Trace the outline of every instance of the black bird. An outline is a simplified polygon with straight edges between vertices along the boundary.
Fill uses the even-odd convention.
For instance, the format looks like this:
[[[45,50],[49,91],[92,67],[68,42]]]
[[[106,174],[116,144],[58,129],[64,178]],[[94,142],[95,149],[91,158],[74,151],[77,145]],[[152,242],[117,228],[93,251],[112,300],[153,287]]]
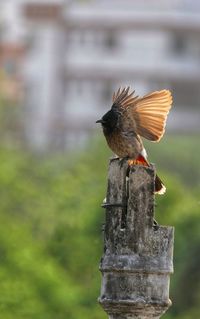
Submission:
[[[156,91],[148,94],[142,97],[134,96],[135,91],[129,93],[129,87],[123,89],[119,88],[117,92],[113,94],[113,103],[111,109],[99,120],[95,123],[102,123],[103,131],[108,145],[115,154],[121,158],[128,158],[129,165],[133,165],[138,164],[148,166],[150,165],[147,159],[147,154],[142,141],[141,136],[151,141],[158,142],[162,137],[165,131],[166,119],[172,104],[172,96],[169,90]],[[166,189],[160,178],[156,174],[155,185],[155,193],[164,194]]]

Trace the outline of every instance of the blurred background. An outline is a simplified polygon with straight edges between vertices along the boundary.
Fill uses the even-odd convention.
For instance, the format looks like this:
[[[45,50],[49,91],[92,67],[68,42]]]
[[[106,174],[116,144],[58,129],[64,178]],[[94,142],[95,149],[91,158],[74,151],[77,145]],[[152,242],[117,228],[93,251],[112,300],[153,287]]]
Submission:
[[[171,89],[174,99],[174,105],[168,119],[166,134],[159,144],[145,142],[151,161],[155,163],[160,176],[167,186],[166,196],[156,197],[156,219],[162,224],[175,226],[174,274],[171,279],[170,296],[174,304],[163,318],[168,319],[185,319],[200,318],[200,159],[200,124],[200,2],[196,0],[148,0],[73,1],[45,0],[1,0],[0,5],[0,159],[1,163],[0,178],[0,286],[0,310],[2,318],[69,319],[94,319],[107,318],[97,303],[101,282],[98,266],[103,250],[102,225],[104,221],[104,212],[100,207],[106,192],[107,166],[111,154],[106,145],[101,130],[94,122],[111,106],[112,93],[120,86],[130,85],[140,96],[152,90]]]

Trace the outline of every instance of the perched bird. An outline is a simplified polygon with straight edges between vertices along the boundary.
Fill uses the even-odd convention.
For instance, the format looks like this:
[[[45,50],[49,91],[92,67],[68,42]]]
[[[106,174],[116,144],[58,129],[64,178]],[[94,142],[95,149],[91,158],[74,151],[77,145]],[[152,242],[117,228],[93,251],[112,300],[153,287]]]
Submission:
[[[141,165],[150,166],[150,165],[147,159],[147,154],[142,141],[141,136],[151,141],[158,142],[162,137],[165,131],[166,119],[172,104],[172,96],[169,90],[156,91],[148,94],[142,97],[136,96],[134,95],[135,91],[129,92],[130,87],[122,89],[120,87],[117,92],[113,94],[113,103],[111,109],[99,120],[95,123],[101,123],[107,143],[111,150],[120,158],[127,158],[129,165],[139,164]],[[166,189],[160,178],[156,174],[155,183],[155,193],[164,194]]]

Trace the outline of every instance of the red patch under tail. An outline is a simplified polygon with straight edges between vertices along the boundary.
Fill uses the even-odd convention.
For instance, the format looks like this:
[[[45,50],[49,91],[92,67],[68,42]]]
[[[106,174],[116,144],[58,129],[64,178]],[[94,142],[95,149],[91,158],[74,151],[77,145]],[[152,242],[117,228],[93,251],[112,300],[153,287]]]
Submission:
[[[166,190],[166,188],[159,177],[158,176],[156,173],[155,180],[155,193],[162,194],[164,194]],[[140,154],[136,159],[137,160],[129,160],[129,165],[140,165],[147,166],[149,167],[150,165],[146,159]]]

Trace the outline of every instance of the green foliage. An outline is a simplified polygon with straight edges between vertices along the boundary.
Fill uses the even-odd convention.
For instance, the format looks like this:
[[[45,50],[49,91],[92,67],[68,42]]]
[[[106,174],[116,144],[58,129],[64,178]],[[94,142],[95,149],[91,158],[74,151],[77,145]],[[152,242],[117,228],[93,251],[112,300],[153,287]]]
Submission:
[[[54,155],[46,157],[37,156],[20,151],[1,149],[0,154],[1,167],[0,174],[0,285],[1,292],[0,303],[1,317],[5,319],[17,318],[54,319],[80,319],[94,319],[107,318],[97,303],[97,298],[99,294],[101,277],[98,268],[103,246],[101,228],[104,218],[104,213],[100,206],[106,191],[107,165],[109,154],[104,144],[96,140],[91,146],[86,148],[84,152],[71,155]],[[157,166],[165,171],[170,167],[170,172],[176,172],[176,166],[179,170],[177,174],[167,174],[159,170],[159,174],[166,183],[168,190],[165,196],[157,197],[156,218],[161,224],[170,224],[175,226],[175,272],[171,281],[171,297],[173,301],[173,306],[164,317],[168,319],[190,319],[199,317],[200,288],[199,253],[200,238],[199,197],[199,189],[197,177],[200,165],[196,156],[192,157],[190,163],[186,156],[182,158],[176,149],[180,145],[190,144],[188,139],[179,143],[180,139],[168,137],[168,143],[172,144],[173,154],[173,162],[169,161],[169,151],[165,144],[156,147],[148,145],[152,159],[156,162]],[[188,145],[189,152],[196,148]],[[191,170],[187,169],[190,164]]]
[[[19,146],[20,145],[25,144],[25,140],[24,121],[24,115],[23,113],[24,111],[22,106],[16,104],[16,102],[7,100],[4,96],[3,98],[0,91],[0,141],[1,145],[12,145],[14,144]],[[1,79],[1,75],[0,73],[0,77]]]
[[[168,135],[163,138],[159,143],[145,142],[148,150],[150,150],[149,154],[150,156],[151,162],[155,162],[157,167],[161,167],[167,171],[172,175],[177,178],[184,183],[191,187],[196,186],[200,187],[200,163],[199,158],[200,154],[199,147],[199,135],[176,135]]]

